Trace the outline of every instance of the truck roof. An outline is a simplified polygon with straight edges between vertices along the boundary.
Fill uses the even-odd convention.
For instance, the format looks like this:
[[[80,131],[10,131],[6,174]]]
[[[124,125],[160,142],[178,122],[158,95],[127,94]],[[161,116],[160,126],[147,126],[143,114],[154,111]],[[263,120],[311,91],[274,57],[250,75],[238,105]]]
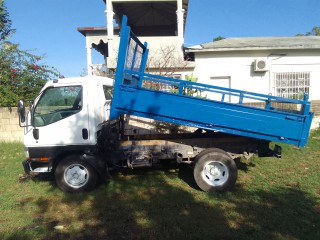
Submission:
[[[113,86],[114,80],[110,78],[106,77],[98,76],[86,76],[84,77],[75,77],[56,79],[47,81],[45,87],[59,85],[63,85],[70,84],[75,85],[73,84],[94,83],[99,83],[104,84],[109,86]]]

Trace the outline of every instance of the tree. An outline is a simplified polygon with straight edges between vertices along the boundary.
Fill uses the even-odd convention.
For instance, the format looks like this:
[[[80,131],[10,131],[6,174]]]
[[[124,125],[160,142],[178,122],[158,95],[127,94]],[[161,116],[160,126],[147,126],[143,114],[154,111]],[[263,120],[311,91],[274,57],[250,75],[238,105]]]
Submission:
[[[184,92],[185,95],[196,97],[203,98],[207,98],[206,94],[205,96],[201,95],[203,94],[203,90],[201,90],[190,88],[186,88]],[[196,76],[195,78],[192,72],[190,76],[188,75],[185,76],[185,80],[187,81],[194,82],[194,83],[198,82],[198,78]]]
[[[314,26],[311,31],[312,32],[308,32],[305,34],[298,34],[295,36],[320,36],[320,27],[318,26]]]
[[[313,27],[312,31],[307,33],[306,35],[311,36],[320,36],[320,27],[316,26],[314,27]]]
[[[54,68],[40,63],[43,56],[37,56],[26,51],[20,50],[18,44],[11,43],[8,39],[14,33],[14,29],[11,29],[11,21],[3,0],[0,0],[0,27],[1,25],[0,34],[0,107],[9,107],[16,106],[19,99],[21,99],[30,104],[42,87],[46,80],[59,77],[58,71]]]
[[[184,69],[185,69],[188,64],[188,62],[183,60],[182,54],[182,50],[178,48],[174,45],[168,45],[164,46],[160,46],[157,50],[153,52],[149,55],[146,70],[149,73],[155,73],[162,76],[166,76],[171,77],[175,76],[176,73]]]
[[[43,86],[46,80],[59,77],[59,73],[53,68],[40,63],[41,57],[32,54],[26,51],[19,50],[19,45],[8,42],[1,42],[0,47],[0,106],[5,107],[9,107],[16,106],[19,99],[21,99],[30,104]]]
[[[16,31],[13,29],[11,29],[11,20],[9,19],[9,15],[7,11],[6,7],[4,3],[4,0],[0,0],[0,40],[2,41],[6,39]]]
[[[225,39],[224,37],[220,36],[217,37],[212,40],[215,41],[219,41]]]

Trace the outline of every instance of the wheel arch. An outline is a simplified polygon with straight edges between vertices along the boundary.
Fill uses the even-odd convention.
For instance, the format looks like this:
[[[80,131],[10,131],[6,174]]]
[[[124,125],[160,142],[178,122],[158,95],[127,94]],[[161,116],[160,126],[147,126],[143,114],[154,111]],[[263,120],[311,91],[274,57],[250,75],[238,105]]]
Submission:
[[[52,166],[53,172],[54,172],[61,161],[71,156],[75,156],[82,157],[87,163],[91,165],[98,174],[98,176],[100,180],[104,180],[105,179],[106,167],[106,163],[101,156],[100,156],[96,154],[90,154],[80,150],[70,150],[72,151],[67,151],[59,153],[59,154],[52,159]]]
[[[77,155],[80,156],[85,154],[85,152],[80,150],[74,150],[70,151],[67,151],[61,152],[56,155],[53,158],[52,156],[51,163],[53,171],[55,171],[59,163],[64,159],[68,157],[73,155]]]
[[[228,152],[223,149],[219,148],[207,148],[205,149],[195,156],[194,161],[194,163],[202,156],[208,153],[213,152],[219,152],[225,154],[227,154],[231,159],[232,157],[232,155]]]

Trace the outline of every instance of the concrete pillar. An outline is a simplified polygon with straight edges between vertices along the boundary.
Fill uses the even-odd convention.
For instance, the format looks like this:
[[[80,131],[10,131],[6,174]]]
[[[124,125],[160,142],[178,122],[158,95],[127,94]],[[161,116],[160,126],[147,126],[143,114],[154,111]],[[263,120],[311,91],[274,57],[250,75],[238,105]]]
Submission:
[[[177,0],[177,12],[176,10],[177,18],[177,24],[178,36],[181,41],[181,44],[185,43],[184,42],[184,14],[185,10],[182,7],[182,0]]]
[[[177,49],[179,53],[179,56],[182,60],[183,58],[183,50],[182,52],[184,41],[184,14],[185,10],[182,7],[182,0],[177,0],[177,12],[176,10],[177,18],[177,33],[180,43],[180,49]]]
[[[108,55],[109,57],[113,55],[113,43],[114,31],[113,20],[114,14],[113,10],[112,1],[111,0],[107,0],[106,3],[106,9],[105,13],[106,13],[107,26],[108,50]]]
[[[93,75],[92,62],[92,46],[88,46],[88,44],[86,45],[87,53],[87,66],[88,76],[92,76]]]

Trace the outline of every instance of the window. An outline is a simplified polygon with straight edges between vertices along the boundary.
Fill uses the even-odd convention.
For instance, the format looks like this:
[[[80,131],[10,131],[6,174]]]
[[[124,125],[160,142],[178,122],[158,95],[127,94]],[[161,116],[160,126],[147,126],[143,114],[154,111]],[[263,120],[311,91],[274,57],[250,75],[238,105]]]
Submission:
[[[103,85],[103,89],[105,97],[105,100],[112,100],[113,92],[113,87],[109,86]]]
[[[36,127],[44,126],[53,123],[70,116],[81,111],[82,107],[82,86],[68,86],[66,87],[48,88],[42,95],[34,110],[33,115],[33,125]]]
[[[275,95],[278,96],[293,99],[303,99],[304,93],[309,93],[310,83],[310,72],[282,72],[280,73],[274,73],[274,77]]]

